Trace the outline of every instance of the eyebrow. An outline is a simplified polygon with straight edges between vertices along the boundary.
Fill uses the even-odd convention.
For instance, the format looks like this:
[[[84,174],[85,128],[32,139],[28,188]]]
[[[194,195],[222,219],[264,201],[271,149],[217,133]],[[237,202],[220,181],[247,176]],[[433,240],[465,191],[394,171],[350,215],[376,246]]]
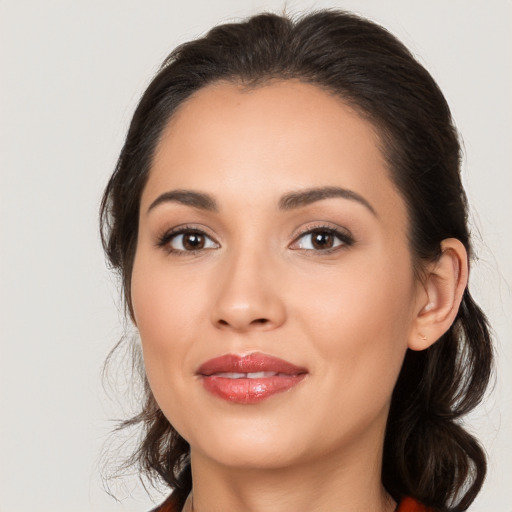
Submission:
[[[364,206],[375,216],[378,216],[375,210],[372,206],[365,198],[353,191],[339,187],[330,187],[312,188],[288,193],[281,197],[278,204],[280,210],[290,210],[300,208],[322,200],[333,198],[341,198],[357,202]],[[189,190],[174,190],[163,193],[152,202],[147,211],[148,213],[159,205],[168,202],[174,202],[207,211],[218,212],[219,210],[217,203],[213,197],[208,194]]]
[[[163,193],[152,202],[147,211],[148,213],[159,205],[168,202],[173,202],[208,211],[217,212],[218,208],[217,204],[214,198],[207,194],[188,190],[174,190]]]
[[[313,188],[289,193],[283,196],[279,202],[279,208],[283,210],[289,210],[306,206],[315,202],[331,198],[340,198],[355,201],[366,207],[374,216],[378,215],[370,203],[362,196],[351,190],[343,188],[328,186],[330,187]]]

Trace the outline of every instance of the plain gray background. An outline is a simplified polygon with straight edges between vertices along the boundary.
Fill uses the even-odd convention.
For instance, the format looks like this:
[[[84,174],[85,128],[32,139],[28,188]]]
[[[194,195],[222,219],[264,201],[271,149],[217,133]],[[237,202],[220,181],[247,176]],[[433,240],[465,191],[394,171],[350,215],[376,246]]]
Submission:
[[[101,193],[118,155],[133,107],[161,61],[176,44],[202,34],[211,26],[265,9],[282,11],[285,0],[98,1],[0,0],[0,258],[0,512],[51,511],[144,511],[152,505],[132,477],[119,495],[127,498],[118,504],[103,492],[97,469],[101,448],[119,410],[103,393],[100,378],[102,361],[123,330],[115,281],[106,269],[97,232],[97,212]],[[479,260],[473,267],[470,286],[495,328],[499,366],[495,389],[481,408],[468,419],[468,425],[484,443],[490,457],[489,478],[472,511],[512,511],[512,238],[511,234],[512,52],[512,2],[508,0],[437,0],[431,1],[391,0],[287,1],[288,12],[331,6],[357,11],[386,26],[407,44],[436,78],[447,98],[465,142],[464,179],[473,211],[472,223]]]

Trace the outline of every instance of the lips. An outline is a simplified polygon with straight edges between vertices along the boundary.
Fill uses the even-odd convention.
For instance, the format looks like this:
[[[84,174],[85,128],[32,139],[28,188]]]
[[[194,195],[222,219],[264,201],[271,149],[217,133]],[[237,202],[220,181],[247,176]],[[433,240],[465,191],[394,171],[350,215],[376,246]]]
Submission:
[[[230,354],[209,360],[201,365],[197,371],[206,390],[212,394],[227,401],[239,404],[252,404],[260,402],[274,395],[291,389],[306,377],[307,369],[299,367],[281,359],[259,353],[254,353],[246,356],[241,356]]]

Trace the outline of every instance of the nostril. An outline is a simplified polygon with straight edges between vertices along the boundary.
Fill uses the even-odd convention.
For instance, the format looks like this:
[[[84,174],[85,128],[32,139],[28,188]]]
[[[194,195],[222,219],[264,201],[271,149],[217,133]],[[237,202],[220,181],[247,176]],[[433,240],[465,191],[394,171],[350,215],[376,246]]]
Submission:
[[[222,318],[217,320],[217,326],[224,327],[231,327],[237,329],[244,329],[250,327],[262,326],[266,326],[270,324],[270,320],[266,318],[257,318],[253,320],[245,322],[246,321],[238,322],[237,323],[237,319],[233,319],[233,322]]]

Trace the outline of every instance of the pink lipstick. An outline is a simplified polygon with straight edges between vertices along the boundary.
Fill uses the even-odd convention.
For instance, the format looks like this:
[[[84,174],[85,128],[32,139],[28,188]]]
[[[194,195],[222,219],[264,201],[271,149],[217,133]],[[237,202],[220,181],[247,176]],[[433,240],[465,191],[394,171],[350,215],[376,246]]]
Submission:
[[[264,400],[275,394],[289,390],[303,380],[307,374],[307,370],[294,365],[284,360],[260,353],[255,353],[244,356],[229,354],[212,359],[202,364],[197,371],[206,390],[218,397],[237,404],[253,404]]]

